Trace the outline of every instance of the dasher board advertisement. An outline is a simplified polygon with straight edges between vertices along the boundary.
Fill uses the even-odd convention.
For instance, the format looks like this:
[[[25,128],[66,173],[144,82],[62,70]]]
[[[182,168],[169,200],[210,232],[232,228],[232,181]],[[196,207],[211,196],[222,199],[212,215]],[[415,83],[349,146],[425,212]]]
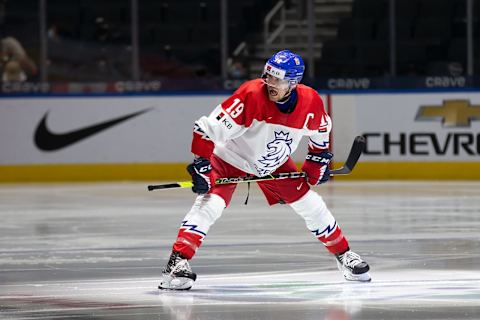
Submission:
[[[185,162],[191,159],[190,146],[194,121],[204,114],[207,114],[226,97],[220,96],[173,96],[153,97],[86,97],[64,98],[32,98],[0,99],[0,164],[48,164],[83,163],[142,163],[165,162]]]
[[[479,161],[480,149],[480,94],[474,93],[448,94],[425,93],[419,94],[356,95],[356,122],[357,130],[366,138],[367,146],[362,159],[366,161],[398,161],[421,162],[427,161],[442,162],[448,161],[475,162]]]

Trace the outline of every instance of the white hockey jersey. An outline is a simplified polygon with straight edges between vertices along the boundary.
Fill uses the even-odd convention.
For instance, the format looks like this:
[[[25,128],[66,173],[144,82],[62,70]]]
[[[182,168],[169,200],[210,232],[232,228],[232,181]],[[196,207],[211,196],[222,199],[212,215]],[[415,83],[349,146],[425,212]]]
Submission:
[[[305,85],[297,85],[297,105],[292,113],[282,113],[274,103],[269,100],[265,85],[260,78],[244,83],[233,95],[216,107],[210,115],[201,117],[195,124],[192,153],[208,158],[213,148],[213,153],[226,162],[243,171],[258,176],[264,176],[270,174],[283,164],[297,148],[303,136],[309,136],[309,151],[318,152],[329,149],[329,136],[331,129],[331,121],[324,108],[322,100],[315,90]]]

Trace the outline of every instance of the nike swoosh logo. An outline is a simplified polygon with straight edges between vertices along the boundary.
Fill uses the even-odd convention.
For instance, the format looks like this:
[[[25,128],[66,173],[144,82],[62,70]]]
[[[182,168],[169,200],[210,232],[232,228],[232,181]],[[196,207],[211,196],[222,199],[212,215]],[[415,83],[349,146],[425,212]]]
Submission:
[[[301,184],[295,189],[300,190],[303,185],[303,182],[301,182]]]
[[[61,133],[52,133],[47,127],[46,122],[48,114],[48,110],[44,115],[37,127],[34,134],[34,141],[37,148],[43,151],[53,151],[61,149],[76,143],[100,132],[118,124],[140,115],[148,111],[152,110],[152,107],[117,118],[96,124],[69,132]]]

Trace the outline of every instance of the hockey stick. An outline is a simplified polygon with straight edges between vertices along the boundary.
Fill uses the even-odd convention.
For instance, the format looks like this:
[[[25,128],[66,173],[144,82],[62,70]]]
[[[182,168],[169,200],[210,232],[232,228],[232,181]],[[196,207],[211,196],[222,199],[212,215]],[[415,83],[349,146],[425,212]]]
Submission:
[[[356,136],[353,143],[350,151],[346,161],[343,167],[330,171],[330,175],[346,175],[350,173],[353,169],[358,161],[361,155],[365,148],[366,142],[364,136]]]
[[[289,172],[287,173],[273,174],[262,177],[252,176],[248,176],[225,178],[220,178],[216,179],[215,184],[227,184],[249,182],[254,182],[271,180],[275,180],[306,177],[306,172]],[[354,141],[349,154],[345,163],[341,168],[335,169],[330,171],[330,176],[345,175],[349,174],[355,166],[365,147],[365,138],[362,136],[357,136]],[[162,189],[181,188],[193,187],[193,182],[189,181],[182,182],[156,185],[150,185],[146,188],[150,191]]]

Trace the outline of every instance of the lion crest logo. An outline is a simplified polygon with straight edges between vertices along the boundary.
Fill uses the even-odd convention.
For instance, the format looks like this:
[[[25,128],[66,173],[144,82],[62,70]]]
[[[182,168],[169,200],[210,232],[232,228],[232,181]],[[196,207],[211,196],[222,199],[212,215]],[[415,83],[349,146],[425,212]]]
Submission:
[[[285,133],[281,131],[279,132],[274,132],[274,140],[268,143],[267,144],[267,154],[257,161],[262,164],[262,168],[256,168],[260,175],[265,175],[270,173],[275,170],[278,165],[285,161],[285,159],[289,157],[291,153],[291,146],[292,140],[289,136],[289,132]]]

